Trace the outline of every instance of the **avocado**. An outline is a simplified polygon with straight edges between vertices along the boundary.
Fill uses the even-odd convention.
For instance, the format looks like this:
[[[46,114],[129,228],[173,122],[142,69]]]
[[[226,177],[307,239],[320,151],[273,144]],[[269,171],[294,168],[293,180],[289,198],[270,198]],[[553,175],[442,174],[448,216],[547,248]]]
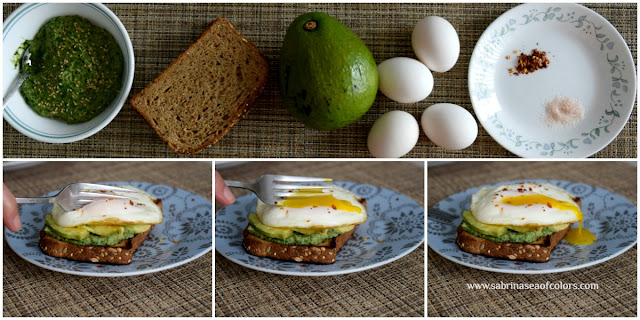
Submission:
[[[78,245],[84,245],[107,246],[113,246],[119,243],[124,240],[131,238],[135,236],[130,230],[125,230],[122,235],[116,234],[111,235],[107,236],[101,236],[90,233],[84,238],[80,240],[72,239],[68,238],[52,229],[49,225],[46,225],[44,229],[45,233],[46,233],[52,237],[62,241]]]
[[[332,238],[349,231],[353,229],[354,225],[348,225],[335,228],[321,229],[295,228],[283,228],[267,226],[260,222],[256,214],[251,214],[249,217],[249,224],[247,228],[248,232],[262,239],[276,243],[290,245],[288,244],[305,245],[316,245],[321,243],[328,239]]]
[[[124,240],[134,237],[138,233],[146,232],[152,225],[135,225],[113,226],[89,225],[82,225],[74,227],[61,227],[54,221],[52,215],[47,215],[45,218],[45,224],[44,231],[49,235],[59,240],[79,245],[113,246]]]
[[[280,53],[279,64],[279,86],[281,98],[286,109],[305,125],[318,130],[335,130],[346,126],[358,119],[367,112],[375,100],[378,88],[378,70],[373,56],[362,40],[353,32],[333,17],[321,12],[310,12],[297,17],[288,27]]]
[[[89,231],[85,228],[81,227],[64,227],[57,225],[53,219],[52,215],[45,215],[45,225],[49,226],[50,228],[63,237],[68,239],[81,240],[85,239],[89,235]]]
[[[152,226],[147,224],[142,224],[140,225],[124,225],[125,230],[129,230],[136,234],[145,232]]]
[[[476,236],[493,241],[500,242],[529,243],[534,242],[538,239],[562,230],[568,227],[568,224],[563,224],[536,228],[517,226],[500,226],[481,223],[474,218],[470,211],[463,211],[463,218],[462,229]]]
[[[479,231],[480,233],[496,237],[500,237],[507,232],[507,227],[500,225],[495,225],[485,224],[480,222],[474,218],[470,211],[463,211],[463,221],[467,222],[470,226]]]
[[[262,223],[258,218],[256,214],[250,214],[249,217],[249,222],[262,233],[271,238],[285,239],[291,236],[293,232],[290,228],[280,228],[268,226]]]
[[[124,232],[124,227],[120,226],[100,225],[84,225],[83,227],[85,228],[90,232],[97,235],[103,236],[107,236],[111,235],[116,234],[122,235]]]

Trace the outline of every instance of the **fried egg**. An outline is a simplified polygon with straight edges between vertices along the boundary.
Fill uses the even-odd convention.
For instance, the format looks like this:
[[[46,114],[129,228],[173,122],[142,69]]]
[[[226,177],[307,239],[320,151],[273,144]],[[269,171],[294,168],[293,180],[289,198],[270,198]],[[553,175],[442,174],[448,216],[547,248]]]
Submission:
[[[126,196],[131,199],[107,199],[94,201],[78,209],[67,211],[55,203],[52,210],[52,217],[57,224],[63,227],[72,227],[85,224],[100,225],[146,224],[158,224],[162,222],[162,211],[154,202],[155,199],[145,192],[131,186],[125,185],[120,187],[132,190],[138,191],[138,193],[132,193],[110,192],[114,194]]]
[[[334,185],[328,185],[327,188],[319,189],[322,194],[320,196],[297,198],[289,198],[278,203],[274,204],[267,204],[258,199],[256,211],[260,221],[268,226],[277,227],[300,228],[320,229],[333,228],[346,225],[360,224],[366,221],[367,215],[365,207],[354,194],[347,190]]]
[[[594,241],[595,237],[589,230],[582,228],[583,213],[571,194],[559,187],[548,183],[522,183],[520,184],[508,184],[484,188],[473,194],[471,202],[471,212],[476,219],[483,223],[497,225],[535,227],[539,227],[580,222],[579,228],[569,230],[565,239],[572,244],[588,244]]]

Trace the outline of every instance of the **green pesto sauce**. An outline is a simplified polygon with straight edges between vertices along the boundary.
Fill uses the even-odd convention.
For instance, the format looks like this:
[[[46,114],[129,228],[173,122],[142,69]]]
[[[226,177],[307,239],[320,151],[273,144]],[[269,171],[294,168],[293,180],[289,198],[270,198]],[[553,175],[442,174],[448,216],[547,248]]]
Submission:
[[[119,92],[121,86],[124,58],[118,43],[108,31],[94,25],[88,20],[79,16],[60,16],[51,19],[41,27],[34,38],[26,41],[31,53],[32,66],[24,69],[31,74],[23,84],[20,91],[26,102],[41,116],[63,120],[70,124],[88,121],[94,118],[110,105]]]

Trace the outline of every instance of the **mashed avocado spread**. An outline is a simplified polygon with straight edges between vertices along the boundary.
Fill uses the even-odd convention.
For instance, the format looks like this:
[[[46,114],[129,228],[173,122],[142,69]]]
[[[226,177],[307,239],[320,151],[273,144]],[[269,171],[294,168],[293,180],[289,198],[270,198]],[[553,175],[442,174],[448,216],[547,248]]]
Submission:
[[[118,43],[109,32],[93,24],[85,18],[78,16],[59,16],[51,19],[42,26],[32,40],[27,40],[20,50],[28,46],[31,53],[32,67],[26,66],[24,71],[31,73],[20,88],[21,93],[28,105],[41,116],[63,120],[70,124],[88,121],[95,117],[108,107],[119,92],[121,86],[124,58]]]

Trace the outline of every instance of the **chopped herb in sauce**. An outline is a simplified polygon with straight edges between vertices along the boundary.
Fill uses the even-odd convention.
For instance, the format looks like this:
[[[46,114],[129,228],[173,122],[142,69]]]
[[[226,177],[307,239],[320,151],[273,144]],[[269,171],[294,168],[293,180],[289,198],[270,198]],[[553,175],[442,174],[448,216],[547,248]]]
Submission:
[[[26,102],[41,116],[63,120],[70,124],[88,121],[94,118],[110,105],[119,92],[121,86],[124,58],[118,43],[109,32],[93,24],[88,20],[79,16],[59,16],[51,19],[40,28],[33,40],[26,41],[31,53],[32,65],[28,71],[30,75],[23,84],[20,91]]]

